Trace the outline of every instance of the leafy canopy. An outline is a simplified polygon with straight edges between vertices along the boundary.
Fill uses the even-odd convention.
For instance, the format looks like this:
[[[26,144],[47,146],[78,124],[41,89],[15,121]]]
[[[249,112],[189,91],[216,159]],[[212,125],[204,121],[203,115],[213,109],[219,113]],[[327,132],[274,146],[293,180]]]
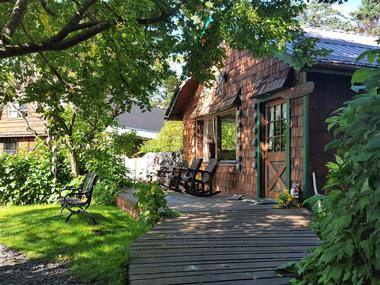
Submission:
[[[353,12],[352,15],[357,24],[357,28],[359,32],[377,35],[380,35],[380,2],[377,0],[362,0],[358,10]]]
[[[176,152],[181,150],[183,146],[183,126],[182,122],[178,121],[167,121],[161,129],[159,134],[157,138],[152,140],[145,141],[141,147],[140,150],[141,153],[154,152]]]
[[[330,3],[319,3],[315,0],[310,2],[305,10],[301,13],[300,18],[301,23],[306,26],[330,28],[335,30],[352,31],[354,30],[354,26],[351,22],[350,19],[337,10],[332,7]]]

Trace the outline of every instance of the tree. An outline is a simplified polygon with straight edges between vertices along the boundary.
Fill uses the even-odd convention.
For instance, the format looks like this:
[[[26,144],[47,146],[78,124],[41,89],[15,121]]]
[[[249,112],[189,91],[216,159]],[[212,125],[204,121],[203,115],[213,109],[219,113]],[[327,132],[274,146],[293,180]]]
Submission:
[[[380,35],[380,2],[377,0],[362,0],[361,4],[358,10],[352,13],[352,15],[357,25],[357,32],[372,34],[376,35]]]
[[[140,1],[124,1],[120,0],[104,1],[95,0],[71,1],[67,0],[59,1],[50,1],[42,0],[38,1],[22,0],[1,0],[0,25],[1,29],[0,40],[0,58],[10,57],[38,52],[63,50],[77,45],[104,32],[117,31],[121,33],[131,33],[138,32],[140,26],[147,30],[157,29],[163,36],[175,38],[181,43],[175,47],[178,48],[184,44],[189,44],[195,36],[200,34],[202,29],[198,23],[203,22],[212,14],[216,24],[216,30],[228,37],[236,39],[235,26],[238,30],[248,24],[261,23],[262,29],[249,31],[248,35],[259,35],[262,42],[266,37],[262,30],[265,27],[272,37],[275,26],[285,28],[277,30],[278,36],[273,37],[280,39],[289,35],[291,30],[294,30],[292,18],[299,9],[303,7],[302,0],[297,2],[276,0],[272,1],[247,1],[243,0],[237,1],[228,0],[220,1],[202,1],[198,0],[188,1],[167,0],[161,1],[146,0]],[[319,2],[343,2],[340,0],[322,0]],[[267,25],[263,19],[271,20],[273,25]],[[237,18],[243,20],[239,25]],[[291,26],[283,24],[283,20]],[[175,30],[177,35],[173,34]]]
[[[153,97],[151,101],[152,105],[155,106],[167,109],[169,107],[171,98],[175,89],[180,85],[180,79],[174,74],[168,76],[168,78],[164,80],[163,84],[158,89],[156,93]]]
[[[39,111],[47,120],[51,141],[65,143],[70,157],[73,176],[78,174],[78,157],[74,137],[76,125],[79,121],[87,126],[85,138],[90,142],[94,135],[110,125],[117,114],[130,110],[132,102],[136,102],[143,109],[149,109],[151,98],[172,74],[169,69],[169,63],[179,58],[185,62],[184,70],[187,76],[192,76],[202,81],[212,78],[211,68],[222,63],[225,53],[222,42],[236,49],[248,49],[256,56],[268,56],[286,51],[289,42],[303,47],[293,49],[295,53],[288,61],[298,67],[311,62],[310,55],[319,53],[313,47],[313,40],[303,38],[302,30],[296,18],[305,5],[301,1],[279,0],[272,1],[224,0],[216,1],[186,0],[141,1],[129,0],[113,0],[109,1],[89,0],[76,1],[66,0],[58,1],[0,0],[0,41],[0,86],[2,103],[17,101],[22,103],[37,102]]]
[[[152,140],[145,141],[141,147],[140,150],[141,153],[154,152],[176,152],[181,150],[183,146],[183,126],[182,122],[174,121],[167,121],[161,129],[157,138]]]
[[[352,31],[355,29],[349,19],[337,10],[336,10],[328,3],[318,3],[318,1],[311,1],[307,6],[307,7],[301,14],[300,19],[301,23],[307,26],[316,27],[321,27],[330,28],[335,30],[339,30]]]

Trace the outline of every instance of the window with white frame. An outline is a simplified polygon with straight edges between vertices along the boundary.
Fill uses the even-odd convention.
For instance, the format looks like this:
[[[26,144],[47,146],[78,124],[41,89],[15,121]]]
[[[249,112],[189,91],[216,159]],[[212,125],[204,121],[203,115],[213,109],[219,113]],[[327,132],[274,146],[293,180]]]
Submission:
[[[27,117],[28,115],[28,104],[23,104],[13,103],[8,106],[8,118],[18,118]]]
[[[236,161],[236,149],[237,133],[236,112],[235,110],[232,112],[223,114],[223,115],[214,116],[203,120],[203,160],[207,161],[211,158],[216,158],[222,161]]]

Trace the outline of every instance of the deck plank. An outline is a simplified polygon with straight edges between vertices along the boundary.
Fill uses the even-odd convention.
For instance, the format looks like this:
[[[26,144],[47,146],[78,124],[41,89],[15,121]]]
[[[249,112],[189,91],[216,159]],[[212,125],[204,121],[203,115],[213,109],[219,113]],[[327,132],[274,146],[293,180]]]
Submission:
[[[247,284],[260,285],[270,284],[275,285],[289,284],[290,277],[281,277],[276,274],[275,269],[284,264],[298,260],[307,255],[308,250],[320,243],[319,239],[308,227],[310,215],[305,209],[289,209],[281,210],[265,205],[245,206],[239,207],[235,205],[226,209],[214,205],[215,210],[195,212],[190,206],[185,206],[190,210],[177,219],[167,219],[159,223],[149,232],[135,241],[131,247],[131,257],[129,263],[129,284],[133,285],[188,284],[216,284],[243,285]]]

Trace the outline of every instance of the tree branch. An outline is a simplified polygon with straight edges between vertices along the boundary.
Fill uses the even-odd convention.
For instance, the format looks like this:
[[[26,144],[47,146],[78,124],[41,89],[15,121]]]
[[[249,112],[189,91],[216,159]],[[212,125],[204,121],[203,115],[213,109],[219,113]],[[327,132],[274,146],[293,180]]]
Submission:
[[[146,25],[155,24],[161,22],[166,21],[171,17],[177,14],[177,11],[173,10],[171,11],[161,11],[161,13],[159,16],[148,18],[141,19],[137,19],[137,22],[140,24]]]
[[[6,58],[16,56],[46,51],[54,51],[63,50],[74,46],[108,29],[112,26],[111,22],[106,21],[102,21],[88,29],[76,35],[61,41],[52,43],[50,40],[45,42],[39,43],[33,43],[33,42],[17,45],[6,45],[0,46],[0,58]]]
[[[58,79],[60,81],[64,84],[66,88],[67,88],[71,87],[69,85],[63,78],[59,73],[57,69],[51,64],[50,63],[46,57],[41,52],[40,54],[39,54],[41,57],[42,58],[52,71],[53,73]],[[31,40],[32,43],[35,43],[34,39],[32,37],[28,32],[25,27],[23,23],[21,23],[21,24],[23,31],[27,37]]]
[[[41,5],[43,8],[49,15],[54,17],[56,15],[54,11],[53,13],[52,9],[51,11],[47,5],[45,0],[40,0]]]
[[[85,0],[85,1],[79,8],[75,14],[66,24],[57,34],[50,39],[51,44],[52,43],[56,42],[61,41],[67,37],[73,30],[74,27],[77,26],[82,19],[84,14],[91,6],[97,2],[97,0]]]
[[[3,42],[4,41],[6,41],[13,36],[17,28],[21,22],[26,11],[28,3],[29,0],[17,0],[13,8],[12,12],[8,21],[3,28],[2,33]]]

